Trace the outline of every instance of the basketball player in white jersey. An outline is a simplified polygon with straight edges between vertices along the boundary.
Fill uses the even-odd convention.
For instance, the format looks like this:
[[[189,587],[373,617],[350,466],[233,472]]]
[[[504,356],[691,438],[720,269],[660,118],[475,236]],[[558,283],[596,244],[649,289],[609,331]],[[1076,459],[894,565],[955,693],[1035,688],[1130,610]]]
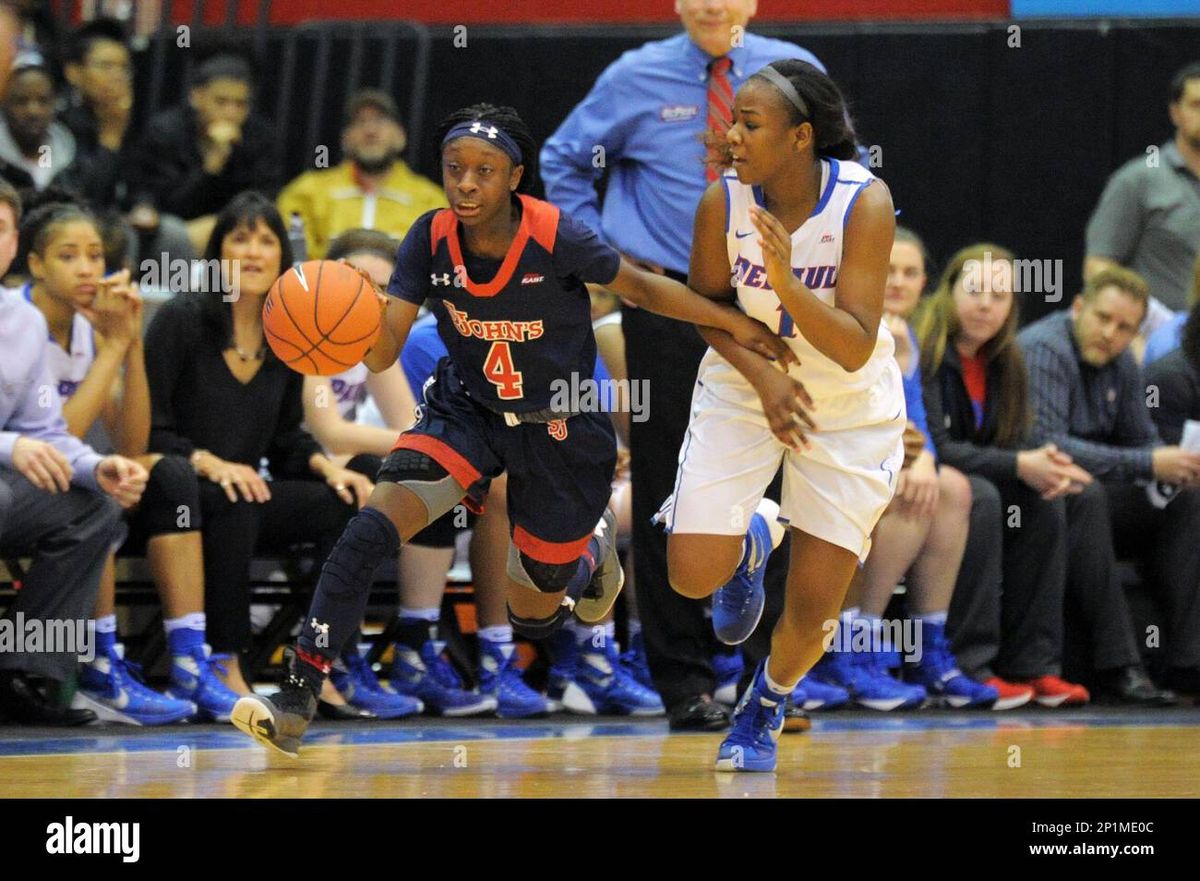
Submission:
[[[692,419],[680,455],[675,490],[658,515],[670,534],[667,557],[673,589],[689,597],[713,596],[713,626],[720,639],[734,645],[751,635],[762,613],[764,563],[789,526],[793,532],[785,607],[772,635],[771,649],[736,709],[732,730],[719,749],[717,770],[772,771],[787,696],[823,653],[823,639],[838,612],[856,567],[868,555],[871,532],[892,497],[904,456],[902,436],[907,416],[892,336],[880,319],[895,223],[889,189],[855,161],[857,148],[840,91],[826,75],[804,61],[776,61],[749,78],[736,95],[732,125],[722,146],[730,170],[708,188],[697,211],[688,285],[714,299],[736,299],[743,311],[780,333],[800,361],[786,370],[737,344],[725,333],[700,329],[711,348],[702,360],[693,396]],[[764,490],[782,464],[783,486],[781,505],[763,499]]]

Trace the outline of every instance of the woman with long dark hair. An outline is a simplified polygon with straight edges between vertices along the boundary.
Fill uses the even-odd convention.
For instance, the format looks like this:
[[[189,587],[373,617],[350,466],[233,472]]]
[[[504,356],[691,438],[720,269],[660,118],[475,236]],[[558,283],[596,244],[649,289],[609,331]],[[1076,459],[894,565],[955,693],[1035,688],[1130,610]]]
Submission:
[[[315,542],[317,559],[323,560],[357,505],[365,501],[373,486],[367,477],[334,465],[302,426],[302,376],[282,364],[267,346],[262,328],[262,303],[275,280],[292,262],[291,248],[282,218],[271,201],[254,191],[239,194],[220,212],[204,253],[206,275],[216,289],[182,292],[158,310],[147,332],[145,353],[152,405],[150,451],[187,457],[200,479],[200,511],[185,512],[202,529],[208,638],[214,651],[233,654],[224,680],[235,692],[251,693],[236,656],[251,647],[249,563],[256,550],[282,551],[297,543]],[[262,460],[267,459],[270,480],[259,473]]]

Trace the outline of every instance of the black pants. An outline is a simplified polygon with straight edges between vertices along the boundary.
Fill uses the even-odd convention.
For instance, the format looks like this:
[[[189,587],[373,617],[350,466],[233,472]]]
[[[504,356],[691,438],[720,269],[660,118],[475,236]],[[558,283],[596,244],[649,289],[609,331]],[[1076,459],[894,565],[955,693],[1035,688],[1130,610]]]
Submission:
[[[204,525],[202,534],[205,576],[205,601],[208,639],[216,652],[240,652],[249,648],[251,643],[249,578],[251,561],[255,552],[284,552],[291,546],[303,543],[315,543],[314,555],[318,562],[324,562],[354,512],[354,507],[343,502],[332,488],[315,480],[273,480],[268,483],[272,497],[266,502],[230,502],[221,487],[209,481],[200,484],[201,507]]]
[[[1043,502],[1037,493],[1016,478],[994,482],[971,475],[973,501],[968,542],[949,611],[947,627],[952,649],[963,671],[981,680],[996,674],[1007,679],[1020,680],[1061,673],[1063,630],[1062,622],[1067,560],[1067,515],[1064,501]]]
[[[1087,634],[1091,672],[1103,672],[1137,664],[1140,660],[1131,611],[1120,581],[1113,545],[1109,494],[1098,480],[1085,489],[1082,494],[1065,496],[1068,525],[1068,550],[1065,617],[1073,624],[1078,623]]]
[[[1144,487],[1125,484],[1104,484],[1115,549],[1120,556],[1138,559],[1142,565],[1142,573],[1148,590],[1157,597],[1165,614],[1160,644],[1168,667],[1180,669],[1200,669],[1200,491],[1186,491],[1179,494],[1162,510],[1154,508],[1146,497]]]
[[[649,419],[631,422],[630,452],[632,489],[633,542],[638,605],[649,666],[656,686],[668,710],[700,694],[714,692],[714,678],[710,659],[716,642],[708,615],[709,601],[689,599],[674,592],[669,584],[666,556],[666,533],[650,521],[674,487],[678,455],[690,418],[690,403],[698,366],[707,347],[694,327],[638,309],[623,307],[622,320],[629,380],[647,382],[651,393]]]
[[[74,639],[81,637],[77,628],[92,615],[104,563],[115,544],[120,540],[124,530],[119,507],[104,494],[73,486],[67,493],[52,494],[38,489],[16,470],[0,466],[0,556],[33,556],[20,591],[5,615],[15,621],[19,612],[27,622],[36,619],[60,624],[43,624],[49,634],[54,626],[61,635],[62,622],[78,622]],[[29,672],[60,682],[68,680],[77,663],[77,651],[0,651],[0,669]],[[82,652],[84,648],[76,642],[75,648]]]

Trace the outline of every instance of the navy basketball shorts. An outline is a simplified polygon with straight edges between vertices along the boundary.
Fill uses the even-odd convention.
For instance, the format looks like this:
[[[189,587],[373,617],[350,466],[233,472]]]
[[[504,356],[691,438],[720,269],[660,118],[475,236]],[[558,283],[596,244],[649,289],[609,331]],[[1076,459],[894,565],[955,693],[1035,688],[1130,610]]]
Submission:
[[[616,437],[607,413],[582,413],[554,423],[521,423],[509,427],[502,416],[471,399],[448,358],[441,360],[432,381],[426,384],[417,424],[400,436],[394,448],[421,451],[438,463],[466,489],[465,503],[480,511],[490,480],[506,471],[508,475],[507,510],[514,545],[532,559],[551,564],[569,563],[582,555],[609,501],[616,460]],[[390,479],[385,466],[378,479]]]

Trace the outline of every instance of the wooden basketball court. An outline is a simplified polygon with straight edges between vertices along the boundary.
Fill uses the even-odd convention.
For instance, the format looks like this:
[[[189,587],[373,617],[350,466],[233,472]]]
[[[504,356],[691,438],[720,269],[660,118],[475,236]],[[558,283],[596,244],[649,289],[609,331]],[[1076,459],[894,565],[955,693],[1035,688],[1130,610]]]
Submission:
[[[711,767],[720,735],[668,733],[665,721],[556,717],[538,722],[420,720],[397,723],[315,723],[298,761],[271,754],[229,726],[197,725],[160,729],[94,728],[70,732],[0,727],[0,793],[8,797],[160,798],[353,797],[651,797],[737,798],[754,797],[1200,797],[1200,708],[1148,711],[1093,709],[1071,712],[963,713],[928,711],[905,714],[873,714],[851,711],[818,715],[811,733],[783,735],[776,774],[718,774]]]

